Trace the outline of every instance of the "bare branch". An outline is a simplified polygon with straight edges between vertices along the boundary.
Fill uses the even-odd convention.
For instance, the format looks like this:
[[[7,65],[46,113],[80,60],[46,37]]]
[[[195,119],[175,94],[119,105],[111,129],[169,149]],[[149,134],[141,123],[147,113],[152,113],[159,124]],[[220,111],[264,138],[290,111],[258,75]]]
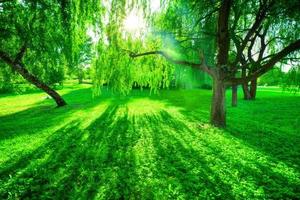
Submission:
[[[240,60],[243,52],[247,44],[250,40],[251,37],[257,30],[261,25],[263,21],[266,17],[267,13],[269,9],[272,5],[272,3],[268,4],[267,5],[267,1],[261,1],[260,4],[259,10],[257,14],[256,15],[255,20],[253,24],[247,33],[244,39],[243,39],[239,49],[237,52],[237,54],[236,58],[234,62],[234,65],[238,63]]]

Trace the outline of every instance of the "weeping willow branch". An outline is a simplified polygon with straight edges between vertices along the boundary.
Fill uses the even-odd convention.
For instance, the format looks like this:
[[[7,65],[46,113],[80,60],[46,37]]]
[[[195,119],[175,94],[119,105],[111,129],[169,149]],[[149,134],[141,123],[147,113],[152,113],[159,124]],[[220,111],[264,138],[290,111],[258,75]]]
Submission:
[[[212,76],[213,76],[213,68],[209,67],[205,62],[205,58],[204,57],[203,52],[199,52],[200,63],[195,63],[183,60],[178,60],[173,58],[169,55],[166,52],[157,50],[158,51],[152,51],[141,53],[135,53],[128,50],[125,50],[130,53],[129,54],[130,57],[133,58],[150,55],[160,55],[162,56],[174,64],[189,66],[196,69],[201,70]]]

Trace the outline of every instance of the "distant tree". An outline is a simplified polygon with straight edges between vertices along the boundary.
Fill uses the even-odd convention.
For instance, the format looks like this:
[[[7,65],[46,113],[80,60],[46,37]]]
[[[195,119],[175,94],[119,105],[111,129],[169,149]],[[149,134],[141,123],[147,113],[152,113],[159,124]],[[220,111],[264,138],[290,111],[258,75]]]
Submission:
[[[293,92],[300,92],[300,68],[299,66],[295,66],[291,68],[286,75],[283,80],[282,86],[284,90],[287,90]]]
[[[286,73],[282,71],[279,67],[275,67],[267,73],[261,76],[258,80],[258,85],[269,86],[281,86],[286,78]]]
[[[86,35],[81,36],[84,38],[79,45],[78,51],[75,53],[73,55],[71,63],[69,65],[69,69],[71,72],[71,74],[73,74],[77,77],[78,81],[78,82],[80,85],[83,81],[85,74],[85,70],[87,66],[91,64],[92,56],[95,56],[92,50],[93,49],[92,47],[93,45],[91,39]]]

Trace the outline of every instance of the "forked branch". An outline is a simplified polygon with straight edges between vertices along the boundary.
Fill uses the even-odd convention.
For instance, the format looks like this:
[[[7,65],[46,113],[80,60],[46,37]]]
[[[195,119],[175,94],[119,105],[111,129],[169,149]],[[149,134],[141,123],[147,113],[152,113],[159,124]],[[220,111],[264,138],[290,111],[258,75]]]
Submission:
[[[247,77],[237,78],[233,78],[227,81],[228,84],[232,84],[232,83],[236,84],[240,84],[251,81],[252,80],[264,74],[274,67],[275,64],[286,57],[286,56],[295,51],[300,50],[300,39],[299,39],[294,42],[290,44],[280,51],[273,56],[255,71],[248,76]]]

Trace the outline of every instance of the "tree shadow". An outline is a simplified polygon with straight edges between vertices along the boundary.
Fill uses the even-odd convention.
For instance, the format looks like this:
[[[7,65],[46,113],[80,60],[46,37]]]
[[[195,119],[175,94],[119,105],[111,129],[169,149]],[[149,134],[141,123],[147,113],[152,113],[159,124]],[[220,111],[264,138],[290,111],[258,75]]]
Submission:
[[[273,171],[264,164],[259,162],[253,158],[249,164],[241,162],[247,157],[232,153],[243,146],[229,146],[221,147],[219,139],[227,140],[220,132],[209,133],[210,130],[193,130],[182,121],[166,111],[162,110],[154,114],[131,115],[125,101],[112,103],[103,113],[86,128],[82,128],[79,121],[72,121],[48,137],[45,143],[26,155],[22,155],[13,162],[7,164],[0,168],[0,198],[39,199],[136,199],[176,199],[215,198],[220,199],[251,198],[257,198],[254,193],[259,187],[263,187],[266,182],[261,181],[261,176],[267,174],[268,178],[272,180],[275,185],[273,189],[282,186],[291,180],[277,172]],[[295,197],[296,185],[290,185],[291,189],[276,197]],[[250,185],[240,186],[242,180],[249,183],[252,188],[243,196],[244,190]],[[274,197],[272,190],[264,189],[265,197]],[[255,168],[250,167],[255,164]]]
[[[169,102],[171,107],[173,100],[176,100],[173,106],[181,107],[184,120],[166,110],[162,109],[154,113],[136,113],[129,111],[133,108],[127,105],[132,98],[114,99],[107,93],[110,103],[88,126],[82,126],[84,120],[80,119],[65,121],[59,129],[47,136],[43,143],[31,151],[23,153],[0,166],[0,199],[25,199],[198,199],[282,199],[287,198],[294,199],[299,196],[299,179],[294,171],[284,165],[280,166],[279,160],[270,158],[267,153],[253,145],[233,138],[231,134],[212,127],[191,127],[190,123],[197,119],[197,112],[190,116],[188,112],[193,107],[186,107],[178,101],[174,98]],[[92,108],[98,105],[104,98],[100,98],[92,102],[88,99],[78,99],[73,101],[70,106],[63,109],[54,109],[53,120],[42,116],[46,111],[49,118],[50,107],[43,111],[39,110],[41,106],[14,115],[7,121],[17,118],[33,119],[34,123],[44,120],[48,121],[48,126],[54,126],[76,110]],[[88,90],[80,90],[80,98],[90,94]],[[78,93],[74,92],[65,97],[72,99]],[[44,125],[36,129],[36,133],[47,127]],[[158,96],[153,99],[159,100]]]
[[[239,101],[239,105],[235,108],[231,107],[229,100],[227,103],[227,127],[225,130],[233,136],[253,148],[277,160],[282,161],[300,172],[300,146],[298,145],[300,142],[300,109],[299,111],[300,105],[299,96],[283,95],[284,96],[272,95],[267,95],[255,101]],[[151,99],[157,100],[165,102],[168,107],[177,107],[180,113],[184,115],[189,121],[201,124],[209,122],[209,114],[211,98],[211,91],[195,90],[190,90],[183,93],[173,93],[173,91],[167,91],[161,96],[152,96]],[[227,99],[231,96],[227,93]]]
[[[284,96],[280,97],[266,97],[263,99],[259,99],[254,102],[243,102],[243,104],[235,110],[233,109],[229,109],[228,124],[227,130],[231,135],[252,147],[268,155],[273,158],[281,161],[300,172],[300,116],[300,104],[299,97],[293,96]],[[241,113],[246,116],[241,116]]]
[[[83,199],[91,198],[97,194],[97,185],[101,184],[106,188],[106,192],[115,198],[120,199],[129,194],[126,190],[127,186],[125,180],[134,175],[131,171],[134,167],[134,157],[128,148],[132,147],[138,138],[137,135],[130,135],[126,134],[129,130],[128,114],[126,110],[120,111],[119,105],[114,104],[106,109],[104,113],[89,126],[85,129],[81,129],[78,122],[72,122],[68,124],[49,137],[46,142],[35,150],[26,155],[21,156],[15,162],[4,165],[0,170],[1,183],[0,198],[16,198],[43,199],[47,198],[62,199],[68,198]]]
[[[70,103],[66,106],[58,108],[57,109],[51,99],[45,99],[41,101],[30,106],[30,108],[21,111],[6,115],[0,116],[1,128],[0,141],[17,136],[27,135],[31,135],[40,133],[44,130],[50,129],[61,124],[67,123],[71,118],[74,112],[91,109],[99,105],[110,98],[108,94],[100,97],[93,97],[91,88],[84,88],[82,89],[74,90],[62,96]]]

